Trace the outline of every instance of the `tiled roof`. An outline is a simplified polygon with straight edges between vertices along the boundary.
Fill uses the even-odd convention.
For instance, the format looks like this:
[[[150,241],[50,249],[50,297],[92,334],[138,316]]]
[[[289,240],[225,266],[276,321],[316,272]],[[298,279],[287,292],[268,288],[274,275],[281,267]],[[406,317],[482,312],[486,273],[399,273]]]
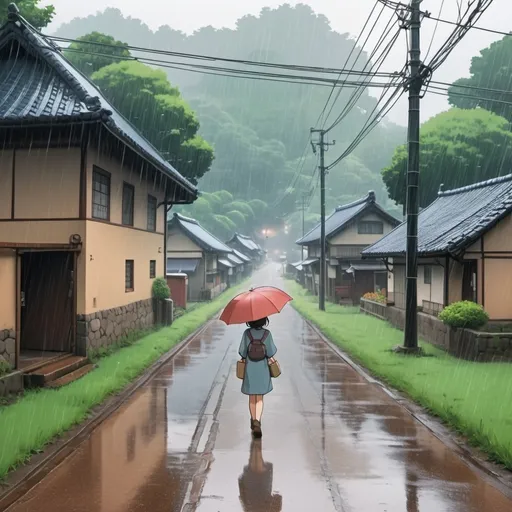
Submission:
[[[262,250],[250,237],[236,233],[235,234],[232,239],[227,242],[229,244],[237,242],[243,246],[243,247],[251,252],[261,252]]]
[[[178,183],[189,201],[197,197],[197,189],[163,158],[160,154],[110,103],[97,87],[68,62],[57,46],[41,35],[9,6],[9,21],[0,28],[0,126],[17,126],[35,122],[46,124],[61,122],[72,122],[95,121],[99,123],[155,167]]]
[[[176,225],[197,244],[203,249],[209,252],[229,253],[233,250],[226,245],[205,229],[194,219],[186,217],[175,212],[173,219],[170,224],[170,227]]]
[[[237,257],[234,253],[231,253],[227,255],[227,257],[229,260],[230,261],[236,265],[243,265],[244,263],[244,262],[241,258]]]
[[[248,263],[252,261],[250,257],[239,251],[235,249],[233,249],[233,254],[234,254],[240,259],[244,262]]]
[[[374,192],[370,191],[367,196],[349,204],[337,207],[330,216],[326,218],[325,227],[326,238],[332,237],[343,229],[348,223],[368,209],[372,208],[387,219],[394,227],[400,222],[389,214],[376,203],[376,197]],[[320,242],[321,232],[321,225],[318,224],[302,238],[297,240],[296,244],[301,245],[305,245]]]
[[[418,251],[419,255],[457,254],[462,252],[500,220],[512,211],[512,174],[450,191],[439,192],[438,197],[431,205],[421,211],[418,218]],[[404,222],[383,238],[362,252],[363,257],[379,257],[404,255],[406,250],[406,223]]]

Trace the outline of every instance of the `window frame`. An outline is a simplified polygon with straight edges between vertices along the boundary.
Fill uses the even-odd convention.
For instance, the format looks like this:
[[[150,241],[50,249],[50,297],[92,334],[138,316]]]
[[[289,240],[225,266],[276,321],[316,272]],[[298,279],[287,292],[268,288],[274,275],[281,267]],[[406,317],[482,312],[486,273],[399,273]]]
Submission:
[[[424,266],[423,275],[423,280],[424,284],[428,285],[432,285],[432,283],[433,269],[431,265],[426,265]],[[428,268],[428,273],[427,271]]]
[[[156,197],[151,195],[152,194],[148,194],[147,203],[147,223],[146,225],[147,231],[154,232],[156,232],[157,228],[157,218],[158,202]],[[154,201],[154,227],[153,230],[150,226],[150,206]]]
[[[134,261],[133,259],[131,260],[125,260],[125,293],[129,293],[134,292]],[[128,270],[130,266],[131,268],[131,278],[130,282],[131,286],[127,286],[128,276]]]
[[[381,221],[360,221],[358,224],[358,234],[363,235],[383,235],[384,233],[384,223]],[[372,229],[368,229],[368,231],[364,231],[362,230],[362,226],[378,226],[381,228],[377,231],[373,231]]]
[[[150,270],[149,275],[150,273],[150,279],[155,279],[156,277],[156,260],[150,260]]]
[[[135,187],[131,184],[123,181],[122,196],[122,217],[121,221],[123,226],[129,226],[134,227],[134,220],[135,198]],[[132,200],[130,216],[130,222],[125,222],[125,191],[130,189],[132,196]]]
[[[98,220],[105,221],[109,222],[111,214],[111,174],[103,169],[93,164],[92,183],[91,206],[91,217]],[[95,215],[95,206],[100,207],[104,206],[95,201],[95,193],[104,194],[100,191],[95,190],[94,186],[95,184],[95,177],[96,175],[100,176],[108,180],[108,194],[106,194],[107,198],[107,207],[106,205],[107,212],[105,218],[100,216]]]

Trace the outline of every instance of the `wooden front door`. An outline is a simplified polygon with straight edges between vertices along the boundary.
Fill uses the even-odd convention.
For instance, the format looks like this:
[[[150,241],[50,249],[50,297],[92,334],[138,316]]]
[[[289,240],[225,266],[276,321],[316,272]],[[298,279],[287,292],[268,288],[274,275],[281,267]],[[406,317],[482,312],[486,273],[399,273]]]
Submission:
[[[73,269],[73,253],[67,252],[27,252],[22,255],[21,280],[21,350],[51,351],[70,352],[74,326],[73,315],[74,282]]]
[[[478,261],[474,260],[463,262],[463,270],[462,293],[462,300],[466,301],[470,301],[477,302],[477,262]]]

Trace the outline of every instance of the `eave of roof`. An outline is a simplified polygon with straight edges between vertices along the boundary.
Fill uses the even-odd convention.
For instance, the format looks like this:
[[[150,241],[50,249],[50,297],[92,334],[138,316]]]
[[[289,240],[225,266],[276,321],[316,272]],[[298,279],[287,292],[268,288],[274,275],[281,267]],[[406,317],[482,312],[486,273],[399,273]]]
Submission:
[[[30,53],[50,67],[71,90],[76,97],[82,104],[82,110],[77,114],[66,116],[4,116],[0,121],[0,126],[14,128],[28,124],[49,126],[59,123],[101,122],[106,129],[154,167],[177,183],[188,196],[182,203],[191,203],[197,198],[198,190],[159,154],[158,150],[125,119],[108,101],[94,84],[67,61],[58,47],[35,30],[10,4],[9,9],[8,20],[0,29],[0,48],[15,40]],[[24,83],[24,92],[28,89]]]

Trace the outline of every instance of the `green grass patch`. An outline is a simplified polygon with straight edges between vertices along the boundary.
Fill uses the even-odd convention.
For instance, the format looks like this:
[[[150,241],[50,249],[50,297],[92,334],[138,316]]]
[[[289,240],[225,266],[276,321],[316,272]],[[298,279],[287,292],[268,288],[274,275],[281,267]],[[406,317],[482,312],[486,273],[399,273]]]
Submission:
[[[196,307],[176,320],[173,325],[152,333],[131,343],[128,337],[124,348],[109,354],[97,354],[97,368],[82,378],[60,389],[44,389],[27,392],[22,398],[12,405],[0,407],[0,478],[4,477],[8,472],[29,459],[33,454],[41,452],[47,444],[59,435],[85,420],[93,407],[102,403],[107,397],[120,391],[140,375],[154,362],[219,312],[235,294],[242,292],[247,283],[243,283],[228,290],[214,300]]]
[[[349,308],[327,303],[325,312],[319,311],[316,297],[311,297],[295,282],[287,281],[286,287],[294,299],[292,303],[296,310],[318,327],[326,336],[368,369],[376,376],[407,395],[467,438],[469,442],[485,451],[493,461],[501,463],[512,471],[512,365],[505,363],[477,363],[457,359],[425,342],[420,343],[427,357],[404,356],[393,353],[392,348],[403,343],[403,333],[386,322],[360,313],[358,308]]]

